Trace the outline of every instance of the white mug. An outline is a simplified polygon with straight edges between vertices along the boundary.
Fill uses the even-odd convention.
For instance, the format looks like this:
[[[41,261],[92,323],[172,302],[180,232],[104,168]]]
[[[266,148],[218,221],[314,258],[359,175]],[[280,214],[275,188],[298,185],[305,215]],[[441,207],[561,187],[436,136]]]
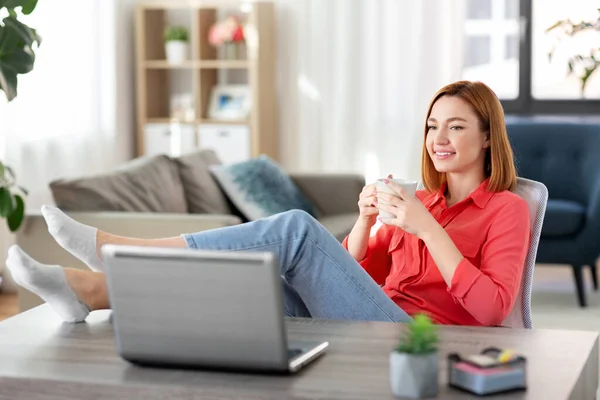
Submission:
[[[416,181],[397,178],[395,179],[389,179],[387,180],[392,181],[402,186],[413,195],[415,194],[418,182]],[[396,192],[395,192],[385,183],[385,179],[377,179],[376,186],[377,192],[381,192],[388,193],[398,196]],[[379,216],[382,218],[395,218],[394,215],[382,210],[379,210]],[[378,199],[379,204],[385,204],[387,203]]]

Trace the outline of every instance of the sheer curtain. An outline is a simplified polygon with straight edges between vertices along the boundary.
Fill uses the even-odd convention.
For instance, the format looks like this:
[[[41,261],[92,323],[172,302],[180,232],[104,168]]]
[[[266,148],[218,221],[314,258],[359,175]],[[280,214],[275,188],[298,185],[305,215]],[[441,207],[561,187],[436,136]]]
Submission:
[[[430,98],[442,86],[460,78],[464,5],[462,0],[434,0],[412,1],[382,0],[278,0],[278,60],[280,108],[279,112],[282,161],[289,170],[311,170],[329,172],[354,172],[364,174],[369,181],[389,173],[399,177],[419,178],[421,148],[425,113]]]
[[[41,34],[43,41],[38,50],[34,70],[29,74],[19,76],[18,97],[8,104],[2,95],[0,107],[0,158],[15,169],[19,183],[31,191],[26,203],[28,211],[38,211],[41,204],[52,202],[47,183],[54,179],[102,172],[131,157],[133,133],[133,101],[132,12],[134,0],[55,0],[39,2],[35,12],[22,19]],[[4,254],[12,239],[2,223],[0,230],[0,255]]]

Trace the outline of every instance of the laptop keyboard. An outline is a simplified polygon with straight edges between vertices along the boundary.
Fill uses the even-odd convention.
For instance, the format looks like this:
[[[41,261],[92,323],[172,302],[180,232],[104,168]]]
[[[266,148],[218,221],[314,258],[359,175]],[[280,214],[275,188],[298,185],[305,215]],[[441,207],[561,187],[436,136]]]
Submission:
[[[301,349],[288,349],[288,359],[290,359],[290,360],[299,355],[303,353],[303,350]]]

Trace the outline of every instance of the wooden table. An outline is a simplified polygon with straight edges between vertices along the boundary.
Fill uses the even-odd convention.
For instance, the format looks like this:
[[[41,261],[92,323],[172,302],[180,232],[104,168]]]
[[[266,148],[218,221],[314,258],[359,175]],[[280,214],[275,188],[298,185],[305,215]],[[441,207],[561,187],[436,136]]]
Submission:
[[[0,323],[0,399],[158,399],[340,399],[393,399],[390,388],[388,356],[403,328],[402,324],[295,320],[289,321],[290,338],[298,340],[328,340],[331,345],[326,355],[295,376],[270,376],[183,370],[167,370],[136,367],[120,359],[115,350],[110,311],[93,312],[85,324],[63,324],[46,305],[42,305]],[[442,327],[441,350],[443,360],[448,352],[474,353],[490,345],[517,349],[529,358],[528,391],[502,395],[501,399],[594,399],[598,385],[598,334],[594,332],[541,330],[513,330],[501,328]],[[439,399],[462,399],[475,397],[446,386],[446,362],[441,362]]]

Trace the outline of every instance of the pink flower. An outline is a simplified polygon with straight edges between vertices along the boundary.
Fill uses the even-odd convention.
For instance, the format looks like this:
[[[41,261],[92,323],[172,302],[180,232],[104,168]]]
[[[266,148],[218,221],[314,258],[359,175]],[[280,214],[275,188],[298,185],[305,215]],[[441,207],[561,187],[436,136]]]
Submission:
[[[214,46],[220,46],[225,43],[232,42],[241,42],[245,40],[244,29],[237,18],[233,16],[230,16],[223,20],[215,23],[210,29],[208,39],[210,44]]]
[[[209,33],[209,43],[214,46],[220,46],[226,41],[224,32],[222,28],[219,24],[215,24],[210,28]]]

